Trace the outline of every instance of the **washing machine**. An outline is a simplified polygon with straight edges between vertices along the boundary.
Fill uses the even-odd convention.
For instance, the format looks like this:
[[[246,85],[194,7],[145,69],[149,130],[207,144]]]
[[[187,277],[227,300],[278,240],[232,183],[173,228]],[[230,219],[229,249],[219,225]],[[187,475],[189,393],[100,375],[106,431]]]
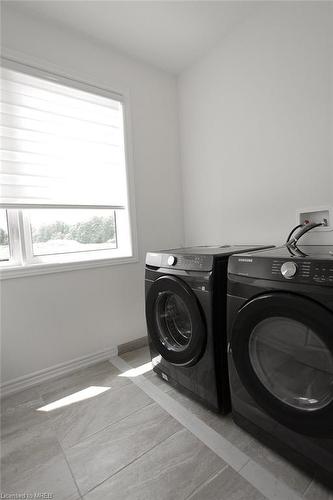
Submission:
[[[167,381],[208,406],[215,411],[226,412],[230,410],[230,401],[226,353],[226,309],[227,265],[229,256],[235,252],[243,252],[263,248],[259,246],[225,246],[182,248],[148,253],[146,257],[145,278],[146,304],[146,316],[149,344],[154,371]]]
[[[286,246],[253,253],[234,255],[229,259],[228,278],[228,359],[233,418],[236,423],[287,458],[333,487],[333,246],[304,246],[292,249]]]

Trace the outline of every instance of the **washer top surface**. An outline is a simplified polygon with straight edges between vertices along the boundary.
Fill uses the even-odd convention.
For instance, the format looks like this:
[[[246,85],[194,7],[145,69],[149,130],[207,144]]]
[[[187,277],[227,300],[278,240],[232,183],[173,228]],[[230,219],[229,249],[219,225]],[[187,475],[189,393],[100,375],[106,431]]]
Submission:
[[[156,252],[157,253],[166,254],[189,255],[201,255],[227,257],[237,252],[249,252],[257,250],[264,248],[270,248],[270,245],[218,245],[214,246],[203,246],[185,247],[163,250]]]
[[[298,259],[318,260],[328,260],[331,258],[333,263],[333,245],[298,245],[297,248],[293,249],[288,248],[285,244],[284,246],[261,250],[260,253],[256,253],[255,257],[273,258]],[[251,251],[246,253],[246,256],[250,255]]]

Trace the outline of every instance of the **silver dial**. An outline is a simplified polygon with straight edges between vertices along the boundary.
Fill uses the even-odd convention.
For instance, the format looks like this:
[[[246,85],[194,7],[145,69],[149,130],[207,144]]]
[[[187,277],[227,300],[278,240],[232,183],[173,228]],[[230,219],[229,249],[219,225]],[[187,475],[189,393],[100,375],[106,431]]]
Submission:
[[[168,258],[167,263],[168,261],[168,265],[171,265],[169,266],[175,265],[177,260],[176,257],[175,257],[171,255]]]
[[[293,277],[296,274],[297,270],[297,265],[293,262],[290,261],[283,263],[281,267],[281,274],[282,274],[284,278],[289,279]]]

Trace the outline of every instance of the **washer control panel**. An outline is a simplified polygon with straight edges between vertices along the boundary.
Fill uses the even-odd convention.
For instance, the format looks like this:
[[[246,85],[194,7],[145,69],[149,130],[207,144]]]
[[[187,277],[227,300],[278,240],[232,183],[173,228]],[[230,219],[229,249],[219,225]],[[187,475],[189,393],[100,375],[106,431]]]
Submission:
[[[298,259],[296,262],[292,261],[284,261],[281,259],[272,260],[271,269],[271,275],[275,278],[282,278],[299,282],[315,283],[333,285],[333,261],[329,261],[315,260],[311,261]]]
[[[251,279],[254,283],[258,280],[265,280],[297,284],[318,285],[333,288],[333,246],[327,245],[305,246],[298,248],[293,251],[284,245],[276,248],[260,250],[255,252],[230,255],[228,263],[228,273],[229,279],[234,280],[233,275],[240,276]]]

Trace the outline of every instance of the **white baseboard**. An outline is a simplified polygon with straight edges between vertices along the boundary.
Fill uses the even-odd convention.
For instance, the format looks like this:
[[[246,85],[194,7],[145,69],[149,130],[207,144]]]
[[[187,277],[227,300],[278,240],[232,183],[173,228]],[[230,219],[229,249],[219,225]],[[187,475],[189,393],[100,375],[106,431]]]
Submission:
[[[0,397],[7,396],[34,386],[51,379],[59,377],[96,363],[110,359],[118,354],[118,347],[112,347],[93,354],[84,356],[62,363],[53,366],[12,380],[4,383],[0,385]]]

